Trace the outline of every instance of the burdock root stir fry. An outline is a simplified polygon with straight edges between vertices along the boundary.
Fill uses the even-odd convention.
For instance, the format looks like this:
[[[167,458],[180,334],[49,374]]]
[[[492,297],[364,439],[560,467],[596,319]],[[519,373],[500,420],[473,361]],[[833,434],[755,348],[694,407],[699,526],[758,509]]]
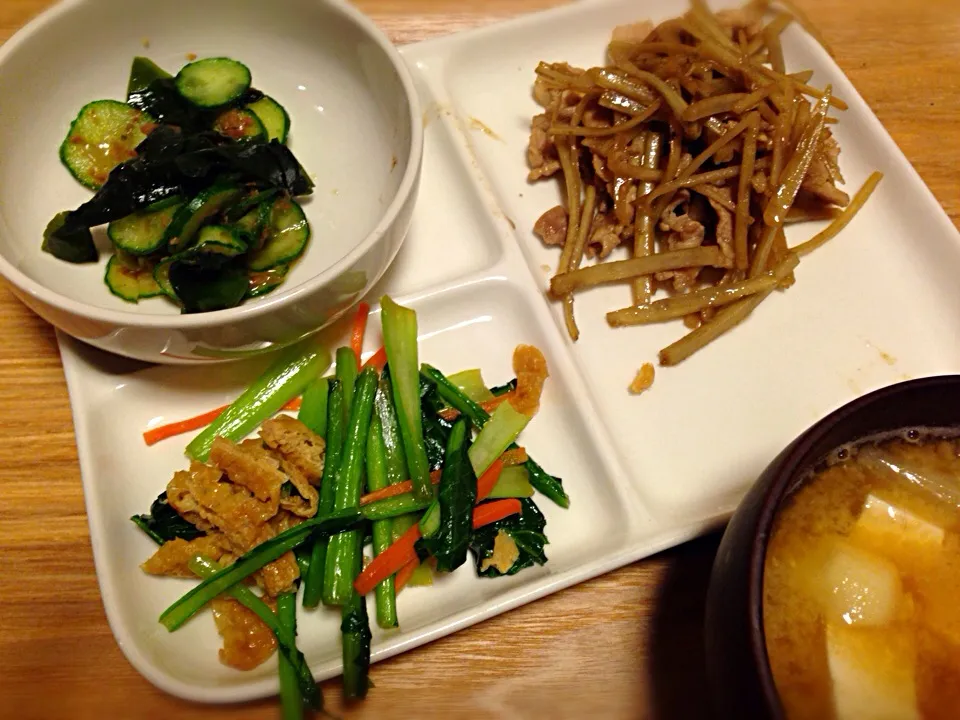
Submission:
[[[701,0],[694,0],[690,12],[654,27],[648,22],[615,28],[608,50],[608,65],[585,70],[562,63],[540,63],[533,94],[545,111],[533,118],[528,155],[531,181],[556,175],[562,182],[565,203],[544,213],[533,229],[546,245],[562,247],[558,270],[550,285],[550,295],[561,302],[566,326],[573,341],[579,334],[572,307],[576,291],[606,283],[630,283],[632,305],[606,314],[613,328],[682,318],[691,332],[659,353],[660,365],[675,365],[745,319],[773,290],[790,287],[799,258],[825,242],[845,226],[873,191],[881,176],[873,173],[852,199],[837,185],[845,183],[838,164],[840,148],[830,128],[837,121],[829,112],[847,107],[828,87],[821,90],[808,85],[813,71],[786,73],[779,37],[794,18],[784,11],[771,15],[766,1],[713,15]],[[788,248],[783,228],[791,222],[831,219],[828,228],[800,246]],[[607,260],[621,244],[629,249],[629,259]],[[584,256],[598,258],[597,264],[580,268]],[[659,289],[667,291],[668,297],[653,299]]]

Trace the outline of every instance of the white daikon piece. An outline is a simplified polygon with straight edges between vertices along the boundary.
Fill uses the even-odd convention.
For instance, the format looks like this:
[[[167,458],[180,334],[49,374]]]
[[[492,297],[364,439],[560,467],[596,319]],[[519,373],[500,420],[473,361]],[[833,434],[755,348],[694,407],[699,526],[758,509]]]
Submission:
[[[873,546],[882,547],[890,544],[909,543],[917,548],[939,549],[942,545],[945,537],[944,529],[901,507],[897,507],[871,493],[867,497],[860,515],[855,525],[853,534],[868,541]]]
[[[833,700],[837,720],[914,720],[920,717],[917,705],[915,679],[916,647],[912,632],[908,630],[851,627],[844,624],[828,623],[826,630],[828,664],[833,687]]]
[[[895,565],[885,558],[842,541],[836,541],[827,557],[821,576],[821,601],[827,622],[874,626],[886,624],[893,620],[903,596],[903,591],[899,573]]]

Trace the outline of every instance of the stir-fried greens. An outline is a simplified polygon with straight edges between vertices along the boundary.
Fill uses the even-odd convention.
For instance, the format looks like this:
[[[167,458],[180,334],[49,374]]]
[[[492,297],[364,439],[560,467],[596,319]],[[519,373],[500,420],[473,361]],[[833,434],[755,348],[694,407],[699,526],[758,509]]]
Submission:
[[[97,193],[77,209],[58,214],[44,231],[43,249],[61,260],[77,263],[97,261],[99,254],[90,229],[108,223],[107,233],[113,252],[106,269],[105,281],[112,294],[130,302],[163,295],[190,313],[229,308],[277,288],[304,251],[310,235],[309,225],[295,197],[310,194],[314,185],[285,143],[289,127],[289,115],[276,101],[250,86],[250,70],[230,58],[208,58],[189,63],[174,78],[144,57],[133,60],[126,101],[100,100],[86,104],[73,122],[60,149],[60,159],[77,180]]]
[[[548,366],[539,349],[518,346],[512,359],[516,378],[501,387],[487,388],[478,369],[449,376],[418,360],[416,313],[384,297],[381,304],[385,348],[359,367],[368,306],[360,304],[351,348],[338,349],[334,377],[319,377],[330,365],[330,353],[311,342],[285,352],[231,405],[202,417],[210,424],[187,447],[190,469],[177,471],[148,513],[131,519],[161,547],[141,566],[147,574],[201,578],[201,582],[162,613],[160,623],[173,632],[210,604],[224,644],[220,660],[241,670],[257,666],[279,648],[282,701],[286,717],[302,717],[303,707],[322,709],[322,699],[296,643],[296,597],[301,584],[304,609],[323,605],[340,608],[345,694],[356,699],[367,694],[371,636],[365,596],[374,592],[377,624],[386,629],[400,625],[395,596],[408,584],[429,584],[435,572],[452,572],[473,558],[478,577],[506,576],[546,562],[546,520],[533,499],[535,488],[566,508],[570,502],[559,480],[545,473],[515,442],[538,409]],[[188,420],[144,433],[151,442],[197,426]],[[300,393],[299,418],[277,412],[296,408]],[[363,547],[370,539],[372,559],[365,564]],[[254,580],[261,593],[246,585]]]
[[[574,342],[580,336],[572,308],[576,292],[605,283],[630,283],[632,305],[606,314],[610,326],[619,327],[683,318],[691,333],[659,353],[661,365],[677,364],[746,318],[773,290],[790,287],[798,258],[837,234],[865,202],[881,177],[875,172],[852,200],[836,186],[844,182],[838,163],[840,148],[830,128],[837,120],[828,113],[847,107],[828,87],[822,90],[809,86],[812,71],[787,72],[779,37],[795,18],[790,12],[777,12],[766,22],[771,0],[755,0],[742,8],[712,14],[702,0],[693,0],[690,12],[656,25],[644,22],[617,28],[607,50],[607,65],[585,69],[543,61],[537,68],[533,95],[544,111],[533,119],[528,154],[531,181],[556,175],[562,181],[564,204],[544,212],[533,228],[545,244],[562,248],[558,269],[549,286],[552,297],[561,302],[566,328]],[[806,220],[832,220],[831,225],[814,240],[791,249],[786,244],[785,225]],[[607,260],[618,247],[625,245],[630,257],[581,267],[584,256]],[[667,290],[669,297],[654,299],[659,289]]]

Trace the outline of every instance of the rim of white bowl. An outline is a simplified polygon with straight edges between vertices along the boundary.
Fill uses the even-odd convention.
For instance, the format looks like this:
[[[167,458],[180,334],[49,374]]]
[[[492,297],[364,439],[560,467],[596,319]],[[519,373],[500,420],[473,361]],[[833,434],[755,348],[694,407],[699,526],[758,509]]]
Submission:
[[[233,308],[196,314],[164,315],[145,315],[134,312],[101,308],[78,301],[54,291],[29,277],[0,254],[0,274],[22,291],[56,308],[95,321],[131,327],[190,329],[221,325],[232,320],[245,320],[266,314],[279,307],[288,305],[327,283],[350,267],[391,228],[414,188],[419,172],[423,148],[423,131],[419,98],[411,73],[397,48],[373,21],[345,0],[324,0],[327,4],[357,26],[381,48],[397,73],[405,94],[410,114],[410,140],[406,168],[393,199],[372,231],[344,256],[331,266],[296,287]],[[63,0],[31,20],[0,46],[0,66],[13,50],[67,10],[93,0]]]

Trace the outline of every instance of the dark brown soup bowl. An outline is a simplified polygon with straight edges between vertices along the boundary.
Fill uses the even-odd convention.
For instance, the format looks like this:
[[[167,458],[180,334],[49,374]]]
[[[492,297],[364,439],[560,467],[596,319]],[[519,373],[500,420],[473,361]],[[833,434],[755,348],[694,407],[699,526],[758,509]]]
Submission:
[[[765,552],[778,508],[806,474],[837,447],[875,434],[907,428],[960,428],[960,376],[948,375],[915,380],[883,388],[852,401],[819,421],[782,451],[764,471],[735,512],[725,532],[714,563],[707,601],[705,628],[706,657],[711,690],[719,716],[725,719],[784,718],[768,661],[762,619],[762,595]]]

